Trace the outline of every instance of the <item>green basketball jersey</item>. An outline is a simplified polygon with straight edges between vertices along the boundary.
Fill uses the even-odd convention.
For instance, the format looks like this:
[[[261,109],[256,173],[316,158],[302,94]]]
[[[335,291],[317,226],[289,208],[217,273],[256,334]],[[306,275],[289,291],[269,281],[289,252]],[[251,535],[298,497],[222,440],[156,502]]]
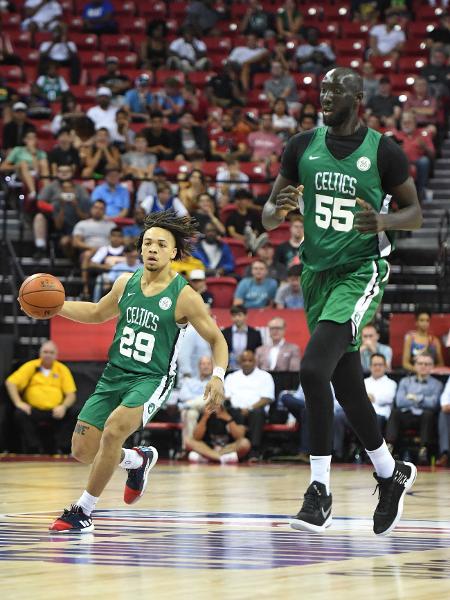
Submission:
[[[299,181],[303,186],[305,238],[300,251],[303,262],[313,271],[321,271],[345,264],[362,261],[388,255],[391,249],[390,241],[385,234],[361,234],[352,228],[355,213],[362,210],[355,202],[358,197],[371,204],[377,212],[387,212],[390,199],[383,191],[377,165],[377,155],[381,134],[369,128],[361,145],[345,159],[337,160],[328,149],[325,140],[328,127],[318,127],[298,163]]]
[[[149,297],[144,296],[141,289],[141,278],[144,270],[140,268],[132,276],[127,283],[119,303],[120,314],[113,342],[109,352],[109,363],[130,373],[143,374],[155,377],[174,376],[176,361],[181,341],[184,335],[184,328],[180,328],[175,322],[175,310],[178,296],[187,283],[180,275],[176,275],[167,287],[156,295]]]

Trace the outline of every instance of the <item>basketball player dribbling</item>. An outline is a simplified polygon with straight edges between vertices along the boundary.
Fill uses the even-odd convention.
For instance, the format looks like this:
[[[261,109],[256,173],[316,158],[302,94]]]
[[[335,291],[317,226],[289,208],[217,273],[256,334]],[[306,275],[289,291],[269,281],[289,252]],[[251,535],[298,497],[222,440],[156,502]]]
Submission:
[[[72,440],[72,455],[82,463],[92,464],[86,489],[78,500],[50,526],[51,533],[85,533],[93,531],[92,513],[100,496],[118,465],[128,471],[123,500],[129,505],[138,500],[144,492],[149,473],[159,457],[154,447],[121,448],[126,439],[154,416],[168,398],[175,380],[177,354],[188,321],[211,346],[215,366],[212,377],[205,390],[205,401],[212,410],[222,405],[224,397],[223,379],[228,362],[228,348],[222,333],[207,311],[200,295],[192,289],[182,277],[171,270],[171,260],[179,259],[190,252],[190,240],[196,231],[191,217],[177,217],[173,210],[149,215],[137,246],[142,255],[143,267],[132,274],[124,274],[115,282],[110,292],[97,303],[83,302],[65,302],[59,314],[66,318],[83,323],[100,323],[118,316],[118,322],[105,369],[94,391],[80,412]]]
[[[300,208],[304,216],[305,238],[300,252],[303,264],[302,283],[307,321],[311,336],[301,364],[300,379],[305,395],[310,441],[311,478],[301,509],[290,522],[294,529],[320,532],[331,524],[330,466],[332,450],[333,400],[330,383],[355,432],[363,444],[374,466],[379,495],[373,526],[374,534],[387,535],[395,526],[402,515],[404,495],[415,481],[416,468],[412,463],[393,460],[378,427],[375,412],[365,390],[359,352],[361,328],[372,319],[380,302],[390,272],[386,259],[392,247],[389,232],[396,230],[414,230],[421,226],[422,218],[415,185],[409,174],[408,160],[396,142],[361,124],[358,114],[363,97],[362,78],[351,69],[335,68],[327,73],[321,83],[320,99],[325,126],[293,136],[286,146],[279,175],[263,211],[263,225],[269,230],[276,228],[290,211]],[[395,212],[389,212],[390,197],[399,207]]]

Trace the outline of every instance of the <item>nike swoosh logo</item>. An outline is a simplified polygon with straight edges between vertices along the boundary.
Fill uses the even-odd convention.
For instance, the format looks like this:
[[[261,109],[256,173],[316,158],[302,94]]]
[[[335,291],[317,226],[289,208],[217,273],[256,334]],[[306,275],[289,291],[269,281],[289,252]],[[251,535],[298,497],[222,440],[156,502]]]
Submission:
[[[131,292],[133,293],[128,292],[128,296],[134,295],[136,293]]]
[[[321,158],[318,156],[309,156],[309,160],[315,160]]]
[[[324,519],[328,519],[327,518],[331,512],[331,507],[332,509],[331,505],[328,510],[325,512],[322,507],[321,509],[322,515]]]

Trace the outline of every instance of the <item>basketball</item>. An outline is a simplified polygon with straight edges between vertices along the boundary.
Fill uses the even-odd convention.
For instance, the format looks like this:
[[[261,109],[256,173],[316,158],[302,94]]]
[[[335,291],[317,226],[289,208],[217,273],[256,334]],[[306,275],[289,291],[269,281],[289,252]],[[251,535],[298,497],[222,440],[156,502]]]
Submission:
[[[43,320],[51,318],[59,312],[65,300],[65,291],[63,286],[59,280],[51,274],[37,273],[27,278],[22,284],[19,291],[19,302],[24,312],[30,317]]]

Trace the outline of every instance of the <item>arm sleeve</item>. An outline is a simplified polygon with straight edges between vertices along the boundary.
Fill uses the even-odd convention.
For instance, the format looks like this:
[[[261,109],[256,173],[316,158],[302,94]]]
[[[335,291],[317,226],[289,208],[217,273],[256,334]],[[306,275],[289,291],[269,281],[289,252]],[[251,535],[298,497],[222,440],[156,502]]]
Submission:
[[[280,174],[287,179],[293,182],[298,182],[299,178],[298,167],[299,161],[310,142],[314,134],[314,131],[294,135],[289,140],[281,158],[281,165]]]
[[[225,273],[229,273],[233,271],[234,269],[235,263],[234,258],[230,249],[227,245],[224,245],[223,248],[222,260],[219,263],[219,267],[223,268]]]
[[[7,381],[16,385],[19,391],[22,392],[29,382],[36,370],[36,363],[33,361],[24,364],[7,378],[6,382]]]
[[[261,391],[260,398],[267,398],[273,401],[275,397],[275,387],[273,377],[269,373],[265,372],[265,377],[262,383],[265,384],[261,386]]]
[[[439,399],[441,395],[443,386],[441,382],[434,378],[430,378],[429,383],[431,384],[427,388],[424,397],[424,407],[432,410],[436,410],[439,405]]]
[[[410,408],[411,404],[406,398],[407,393],[407,378],[403,378],[400,382],[397,390],[396,399],[395,403],[397,408]]]
[[[393,188],[402,184],[409,178],[409,161],[401,147],[389,137],[383,136],[380,141],[377,158],[378,162],[378,168],[383,190],[389,193]]]
[[[65,394],[76,392],[77,388],[74,380],[69,368],[62,364],[61,372],[62,370],[62,389]]]
[[[242,299],[240,300],[245,300],[245,295],[247,291],[248,283],[244,277],[239,283],[235,291],[235,298]]]

